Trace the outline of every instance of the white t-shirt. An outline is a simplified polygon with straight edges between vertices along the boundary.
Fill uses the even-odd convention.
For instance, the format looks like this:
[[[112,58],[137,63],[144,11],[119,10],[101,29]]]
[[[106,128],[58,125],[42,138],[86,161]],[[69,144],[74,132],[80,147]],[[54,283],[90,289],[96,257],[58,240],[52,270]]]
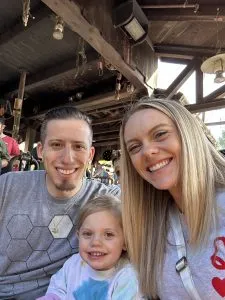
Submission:
[[[39,298],[39,300],[82,300],[110,300],[108,299],[117,300],[131,300],[142,299],[138,293],[138,284],[135,271],[134,270],[127,260],[121,259],[116,267],[106,271],[97,271],[91,268],[87,263],[83,261],[79,254],[75,254],[65,262],[64,266],[54,275],[52,277],[47,291],[46,296]]]
[[[225,190],[220,190],[217,194],[218,215],[219,219],[217,230],[212,231],[208,240],[208,244],[200,250],[193,250],[188,243],[188,233],[184,218],[181,215],[181,222],[187,249],[187,259],[195,286],[202,300],[218,300],[225,299]],[[163,272],[163,276],[158,278],[158,295],[161,300],[191,300],[185,289],[181,280],[180,276],[175,269],[176,262],[178,261],[177,251],[172,230],[169,230],[167,248]]]

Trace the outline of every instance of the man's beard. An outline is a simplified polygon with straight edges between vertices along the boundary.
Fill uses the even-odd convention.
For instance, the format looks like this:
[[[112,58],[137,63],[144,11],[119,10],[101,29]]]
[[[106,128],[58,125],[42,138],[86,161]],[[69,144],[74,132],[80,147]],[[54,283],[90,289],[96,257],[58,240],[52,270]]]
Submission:
[[[58,190],[63,191],[71,191],[75,189],[76,189],[76,185],[73,183],[69,182],[66,180],[64,181],[59,184],[57,184],[55,185]]]

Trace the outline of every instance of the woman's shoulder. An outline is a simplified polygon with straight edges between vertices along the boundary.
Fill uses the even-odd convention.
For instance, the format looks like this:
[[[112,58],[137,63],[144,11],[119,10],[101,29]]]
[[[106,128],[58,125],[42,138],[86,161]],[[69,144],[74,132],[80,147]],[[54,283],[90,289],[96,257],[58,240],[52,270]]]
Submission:
[[[216,191],[216,197],[217,205],[225,207],[225,187],[223,188],[218,188]]]

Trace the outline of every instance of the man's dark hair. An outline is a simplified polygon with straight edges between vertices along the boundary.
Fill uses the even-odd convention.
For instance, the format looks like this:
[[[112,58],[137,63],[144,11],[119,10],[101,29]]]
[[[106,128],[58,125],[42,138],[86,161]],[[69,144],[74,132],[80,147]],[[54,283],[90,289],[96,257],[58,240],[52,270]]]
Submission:
[[[41,136],[41,142],[44,143],[46,137],[47,125],[51,120],[66,120],[70,119],[81,120],[85,121],[89,128],[90,132],[90,139],[92,144],[93,134],[93,132],[91,124],[91,119],[84,113],[80,111],[80,110],[73,106],[63,106],[61,107],[56,107],[50,110],[46,113],[43,121],[41,127],[40,138]]]

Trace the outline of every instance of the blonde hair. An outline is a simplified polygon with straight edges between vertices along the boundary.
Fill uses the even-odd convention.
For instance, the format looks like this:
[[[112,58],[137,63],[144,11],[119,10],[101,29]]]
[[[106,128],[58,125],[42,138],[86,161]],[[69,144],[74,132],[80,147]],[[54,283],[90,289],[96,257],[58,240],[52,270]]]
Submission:
[[[192,245],[196,247],[200,246],[205,243],[212,227],[216,225],[216,214],[215,191],[216,187],[225,186],[225,160],[208,140],[197,120],[187,109],[175,101],[152,99],[145,97],[138,102],[128,111],[123,120],[120,132],[120,138],[122,154],[121,155],[121,178],[123,221],[126,242],[128,249],[128,253],[131,259],[138,271],[141,289],[144,294],[153,298],[157,298],[157,277],[162,271],[167,239],[168,225],[168,213],[174,202],[168,191],[158,190],[140,176],[132,165],[124,140],[124,130],[127,122],[132,114],[138,111],[145,109],[156,109],[169,117],[174,123],[177,128],[181,143],[180,171],[182,208],[185,214],[189,231],[189,240]]]
[[[80,210],[78,215],[77,224],[77,229],[79,230],[83,223],[86,218],[90,215],[97,212],[104,211],[110,211],[119,221],[122,228],[122,221],[121,204],[120,200],[116,197],[112,195],[99,195],[94,198],[86,203]]]

